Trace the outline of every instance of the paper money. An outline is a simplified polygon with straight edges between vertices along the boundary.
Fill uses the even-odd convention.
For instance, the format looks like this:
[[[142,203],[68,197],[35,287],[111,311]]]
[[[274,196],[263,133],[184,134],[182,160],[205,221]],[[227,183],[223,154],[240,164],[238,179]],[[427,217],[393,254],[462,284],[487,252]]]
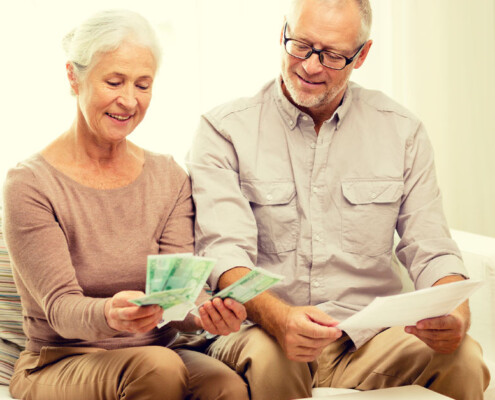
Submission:
[[[193,256],[191,253],[182,253],[178,254],[149,255],[147,259],[147,269],[146,290],[146,294],[149,294],[165,290],[164,286],[171,274],[176,268],[177,264],[180,264],[185,257]]]
[[[211,300],[216,297],[219,297],[223,299],[227,298],[231,298],[241,303],[245,303],[271,287],[283,279],[283,275],[276,274],[255,266],[249,273],[226,288],[212,296],[209,300]],[[195,308],[192,312],[194,315],[199,316],[198,309],[203,305],[201,304]]]
[[[139,306],[143,306],[156,304],[161,306],[164,310],[177,304],[188,301],[188,296],[192,290],[189,288],[180,288],[160,292],[156,292],[146,296],[131,300],[130,301],[135,304]]]
[[[184,319],[188,311],[195,307],[195,302],[214,266],[216,260],[209,258],[194,256],[189,253],[184,253],[180,254],[154,255],[148,255],[147,266],[146,296],[131,300],[132,303],[141,306],[157,304],[164,310],[163,320],[158,326],[162,326],[171,320],[179,320]]]

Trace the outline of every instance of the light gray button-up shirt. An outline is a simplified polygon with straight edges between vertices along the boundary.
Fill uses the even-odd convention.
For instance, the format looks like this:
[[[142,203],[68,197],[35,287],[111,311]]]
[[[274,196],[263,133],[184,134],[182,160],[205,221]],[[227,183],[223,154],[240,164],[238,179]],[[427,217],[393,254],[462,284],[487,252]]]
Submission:
[[[193,183],[193,195],[196,206],[196,250],[198,254],[219,259],[209,282],[214,290],[221,274],[237,266],[258,266],[285,276],[284,280],[273,288],[273,292],[291,305],[315,305],[336,319],[344,320],[371,302],[375,297],[397,294],[403,288],[392,258],[394,230],[402,237],[395,253],[407,268],[416,288],[430,287],[440,278],[453,274],[467,275],[458,248],[450,236],[443,212],[434,169],[433,152],[422,123],[407,110],[380,92],[370,91],[350,82],[341,104],[332,117],[324,123],[317,136],[312,118],[288,101],[281,90],[281,80],[269,82],[255,97],[240,99],[218,107],[202,117],[187,163]],[[347,331],[357,349],[375,334],[377,330]]]

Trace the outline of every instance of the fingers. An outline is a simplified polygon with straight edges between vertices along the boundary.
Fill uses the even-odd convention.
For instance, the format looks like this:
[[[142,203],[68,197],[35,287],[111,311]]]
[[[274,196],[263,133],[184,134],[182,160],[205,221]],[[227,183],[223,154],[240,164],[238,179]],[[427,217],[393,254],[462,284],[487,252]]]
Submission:
[[[242,323],[247,315],[246,311],[243,305],[230,299],[223,300],[219,298],[216,298],[211,301],[206,301],[199,310],[202,325],[204,329],[213,334],[226,335],[239,330]]]
[[[342,335],[342,331],[334,326],[339,323],[316,307],[310,306],[308,307],[296,307],[292,308],[287,317],[286,322],[285,332],[283,336],[278,338],[288,358],[295,361],[304,362],[314,361],[321,353],[326,346],[338,339]]]
[[[462,324],[460,319],[452,315],[448,315],[440,317],[426,319],[419,321],[416,325],[418,329],[444,330],[454,330],[462,328]]]
[[[128,301],[134,298],[141,297],[144,293],[136,291],[123,291],[114,295],[105,305],[105,315],[109,326],[116,330],[134,333],[144,333],[154,328],[161,319],[163,311],[158,305],[143,306],[139,307]]]
[[[405,332],[415,335],[419,339],[421,340],[431,348],[440,353],[451,353],[460,345],[465,335],[465,331],[464,326],[461,320],[453,315],[449,315],[441,317],[428,319],[420,321],[414,326],[405,327]]]
[[[245,307],[241,304],[229,298],[228,298],[223,301],[224,305],[234,313],[236,317],[242,321],[244,321],[247,317],[247,312]]]
[[[286,330],[289,332],[296,332],[299,336],[311,339],[321,339],[334,341],[336,339],[341,336],[342,332],[337,328],[333,327],[339,322],[314,307],[304,307],[302,308],[294,308],[287,319],[287,325]],[[319,322],[317,321],[322,321],[324,325]],[[320,313],[324,315],[323,318]]]
[[[432,332],[420,330],[414,327],[406,327],[406,332],[414,335],[423,342],[431,348],[437,352],[446,354],[451,353],[456,350],[462,341],[463,337],[457,334],[453,335],[445,335],[447,334],[440,335],[436,335]]]

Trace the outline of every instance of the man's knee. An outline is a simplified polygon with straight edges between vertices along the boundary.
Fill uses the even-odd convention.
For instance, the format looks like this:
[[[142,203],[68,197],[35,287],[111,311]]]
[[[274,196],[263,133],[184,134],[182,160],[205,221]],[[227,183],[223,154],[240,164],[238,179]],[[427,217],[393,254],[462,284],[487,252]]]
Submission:
[[[415,383],[426,387],[437,392],[458,400],[470,400],[483,399],[483,393],[489,383],[489,372],[483,360],[482,352],[479,344],[467,335],[457,350],[449,354],[440,354],[431,349],[421,342],[421,350],[415,353],[416,362],[424,364],[419,368],[420,372]]]
[[[312,378],[312,372],[308,363],[291,361],[286,356],[281,347],[275,339],[259,327],[254,326],[246,328],[236,339],[234,346],[238,352],[235,367],[236,371],[248,381],[252,399],[263,398],[263,393],[277,393],[278,397],[273,394],[272,399],[285,398],[307,397],[311,394]]]
[[[444,370],[444,379],[436,384],[433,384],[431,388],[441,393],[459,400],[468,400],[483,399],[483,393],[486,389],[489,383],[490,377],[488,369],[484,362],[480,345],[469,336],[466,336],[462,343],[454,353],[447,355],[438,355],[440,363]],[[438,390],[434,389],[438,386]]]

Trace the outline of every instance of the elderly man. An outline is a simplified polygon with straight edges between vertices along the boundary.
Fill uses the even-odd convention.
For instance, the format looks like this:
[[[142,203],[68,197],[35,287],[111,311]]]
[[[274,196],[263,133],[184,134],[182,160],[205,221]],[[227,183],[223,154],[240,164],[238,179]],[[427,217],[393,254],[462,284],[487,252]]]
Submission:
[[[467,279],[458,248],[449,236],[435,175],[432,149],[421,122],[411,113],[381,93],[367,90],[349,81],[352,70],[362,66],[370,50],[371,9],[368,0],[292,0],[281,33],[282,61],[280,77],[266,85],[255,97],[239,99],[215,109],[203,116],[188,161],[197,213],[195,246],[199,254],[219,259],[209,282],[214,290],[225,287],[245,275],[255,264],[286,277],[278,286],[245,304],[252,324],[211,344],[207,353],[227,363],[248,381],[252,399],[285,399],[309,396],[312,385],[353,388],[364,390],[411,384],[421,385],[456,399],[481,399],[490,379],[478,345],[466,334],[471,316],[467,302],[447,316],[420,321],[414,327],[340,331],[335,325],[365,307],[374,297],[397,294],[403,287],[391,264],[394,230],[402,237],[395,253],[407,269],[417,289]]]

